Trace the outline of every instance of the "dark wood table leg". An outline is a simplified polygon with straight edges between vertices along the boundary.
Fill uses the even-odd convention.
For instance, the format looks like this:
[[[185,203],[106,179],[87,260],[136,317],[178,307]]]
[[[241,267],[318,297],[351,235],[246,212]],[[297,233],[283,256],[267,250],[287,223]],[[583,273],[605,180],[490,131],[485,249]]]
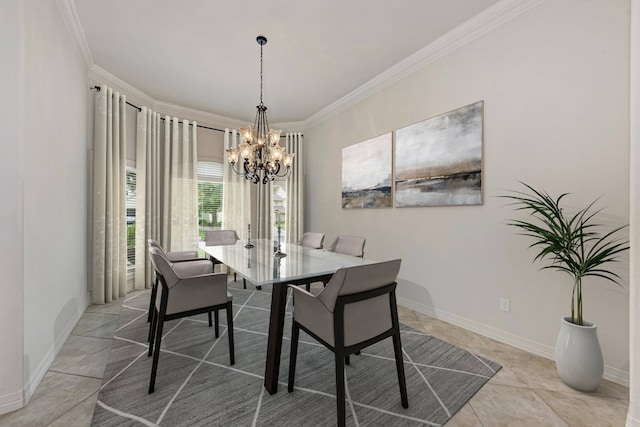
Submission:
[[[282,344],[284,323],[286,307],[287,289],[288,284],[295,285],[301,285],[310,282],[321,281],[328,282],[333,274],[320,275],[320,276],[297,280],[292,281],[287,284],[283,283],[273,283],[271,305],[269,329],[266,361],[264,386],[271,395],[277,392]]]
[[[282,283],[274,283],[272,290],[271,310],[270,315],[269,331],[267,349],[264,386],[271,395],[277,392],[283,334],[287,292],[287,285]]]

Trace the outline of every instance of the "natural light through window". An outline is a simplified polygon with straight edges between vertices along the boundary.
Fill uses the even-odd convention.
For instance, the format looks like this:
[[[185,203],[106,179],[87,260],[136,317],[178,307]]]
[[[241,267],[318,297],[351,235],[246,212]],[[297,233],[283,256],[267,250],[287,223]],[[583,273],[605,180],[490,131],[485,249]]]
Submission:
[[[215,162],[198,162],[198,210],[199,232],[200,239],[203,240],[207,230],[221,230],[222,219],[223,179],[223,164]]]

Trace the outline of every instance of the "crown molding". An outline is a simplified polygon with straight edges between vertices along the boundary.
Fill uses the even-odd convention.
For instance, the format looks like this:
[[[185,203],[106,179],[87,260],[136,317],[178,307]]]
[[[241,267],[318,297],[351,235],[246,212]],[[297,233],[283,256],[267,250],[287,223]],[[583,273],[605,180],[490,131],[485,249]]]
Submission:
[[[98,84],[103,83],[110,86],[119,92],[127,96],[127,100],[133,104],[140,107],[145,106],[153,110],[161,115],[167,115],[196,122],[201,125],[222,129],[227,128],[237,128],[247,125],[246,121],[236,119],[171,103],[156,100],[152,97],[100,67],[97,65],[92,65],[88,72],[89,79],[91,84]],[[298,131],[303,129],[302,122],[285,123],[287,131]],[[288,126],[295,127],[293,130]]]
[[[312,115],[304,121],[305,127],[313,126],[360,102],[370,96],[472,41],[508,21],[545,1],[546,0],[504,0],[497,3],[471,18],[413,54],[398,63],[340,99]]]
[[[88,71],[88,76],[91,82],[107,84],[119,92],[127,96],[128,101],[141,107],[146,106],[153,108],[156,102],[155,99],[105,70],[99,66],[94,64]]]
[[[270,126],[273,129],[283,129],[283,135],[289,132],[304,132],[305,129],[303,121],[299,121],[295,122],[287,122],[275,123]]]
[[[221,129],[228,128],[232,129],[247,125],[245,121],[240,120],[208,112],[161,101],[156,101],[154,104],[153,109],[160,114],[184,118],[187,118],[192,121],[195,121],[199,124]]]
[[[57,0],[57,6],[69,33],[70,34],[77,52],[88,68],[92,67],[94,63],[92,55],[76,10],[74,0]]]

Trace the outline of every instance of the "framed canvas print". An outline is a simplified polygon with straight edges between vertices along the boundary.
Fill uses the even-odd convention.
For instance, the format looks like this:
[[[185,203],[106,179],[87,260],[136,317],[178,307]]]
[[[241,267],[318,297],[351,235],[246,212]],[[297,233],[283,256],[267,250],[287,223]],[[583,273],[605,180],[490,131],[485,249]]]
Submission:
[[[446,205],[482,205],[482,152],[483,130],[483,100],[475,103],[403,128],[396,131],[395,170],[395,207],[437,206]]]
[[[383,208],[392,206],[392,132],[343,148],[342,153],[342,207],[346,209],[357,208]]]

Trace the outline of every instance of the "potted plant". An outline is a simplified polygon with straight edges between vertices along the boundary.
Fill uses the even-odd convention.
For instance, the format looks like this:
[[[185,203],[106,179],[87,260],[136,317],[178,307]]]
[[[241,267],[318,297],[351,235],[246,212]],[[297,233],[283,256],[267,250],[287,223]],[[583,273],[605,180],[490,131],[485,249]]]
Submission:
[[[555,269],[569,274],[574,282],[571,297],[571,316],[563,318],[555,349],[556,364],[560,377],[567,385],[582,391],[594,391],[601,382],[603,373],[603,359],[597,336],[597,326],[583,319],[583,300],[582,287],[583,277],[596,276],[619,285],[619,275],[607,268],[607,265],[618,261],[618,255],[629,249],[628,241],[616,237],[616,233],[628,226],[619,226],[607,232],[601,232],[602,225],[594,222],[594,218],[602,209],[592,210],[598,199],[572,215],[567,215],[560,206],[561,202],[569,193],[562,194],[555,199],[545,192],[537,190],[527,184],[521,182],[530,192],[514,191],[500,197],[509,198],[516,210],[528,213],[531,220],[513,219],[507,224],[520,229],[520,234],[534,239],[530,247],[539,250],[533,262],[546,260],[551,262],[540,269]]]

